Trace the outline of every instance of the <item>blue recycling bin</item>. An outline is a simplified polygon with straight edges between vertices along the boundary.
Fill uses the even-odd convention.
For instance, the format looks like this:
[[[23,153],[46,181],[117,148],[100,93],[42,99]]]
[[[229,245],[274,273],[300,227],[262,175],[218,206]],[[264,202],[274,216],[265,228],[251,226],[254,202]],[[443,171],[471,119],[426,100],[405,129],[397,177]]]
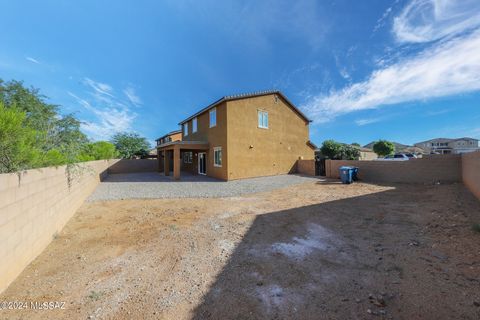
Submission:
[[[358,180],[357,173],[358,175],[358,168],[356,167],[347,166],[343,166],[339,168],[340,178],[343,184],[350,184],[354,181]]]
[[[350,167],[353,168],[353,172],[352,177],[353,181],[358,181],[358,172],[359,168],[357,167]]]

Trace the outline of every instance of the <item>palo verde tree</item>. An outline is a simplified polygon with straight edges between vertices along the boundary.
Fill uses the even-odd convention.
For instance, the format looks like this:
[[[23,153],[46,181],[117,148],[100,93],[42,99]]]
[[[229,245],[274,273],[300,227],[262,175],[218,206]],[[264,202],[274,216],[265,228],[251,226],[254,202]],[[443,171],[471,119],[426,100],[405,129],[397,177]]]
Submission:
[[[395,149],[395,145],[391,142],[386,140],[379,140],[373,144],[373,150],[379,157],[383,157],[394,153]]]
[[[146,138],[141,136],[136,133],[130,133],[124,132],[122,133],[118,133],[113,136],[111,141],[115,146],[119,153],[120,157],[130,159],[134,157],[145,153],[149,148],[150,150],[150,145]]]
[[[84,150],[80,153],[79,159],[82,161],[103,160],[112,159],[117,157],[118,153],[115,146],[111,143],[106,141],[96,141],[98,142],[89,143],[84,146]]]
[[[5,82],[0,79],[0,172],[14,172],[26,169],[49,166],[70,165],[80,161],[114,158],[117,154],[114,145],[108,142],[100,142],[90,143],[86,136],[81,130],[81,122],[72,114],[62,115],[59,111],[60,107],[46,102],[46,97],[40,94],[38,89],[25,87],[21,81],[14,81]]]
[[[0,100],[0,173],[4,173],[13,172],[29,168],[34,167],[40,163],[41,152],[35,144],[35,130],[32,129],[25,125],[26,121],[26,113],[14,107],[6,108]]]

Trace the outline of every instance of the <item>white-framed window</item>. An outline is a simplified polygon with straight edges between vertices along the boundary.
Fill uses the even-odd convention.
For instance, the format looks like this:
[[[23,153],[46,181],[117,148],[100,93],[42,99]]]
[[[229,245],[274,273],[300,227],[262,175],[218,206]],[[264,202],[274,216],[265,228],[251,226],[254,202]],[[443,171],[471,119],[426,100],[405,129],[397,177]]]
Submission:
[[[222,165],[222,148],[220,147],[214,147],[214,166],[217,167],[221,167]]]
[[[183,129],[183,135],[186,136],[188,135],[188,122],[186,122],[185,124],[184,122]]]
[[[192,163],[193,153],[191,152],[185,152],[184,151],[183,156],[184,163]]]
[[[192,121],[192,133],[198,132],[197,131],[197,118],[195,117]]]
[[[216,108],[214,108],[209,111],[209,127],[215,127],[217,123],[216,118]]]
[[[258,127],[261,128],[268,129],[268,112],[260,110],[258,110]]]

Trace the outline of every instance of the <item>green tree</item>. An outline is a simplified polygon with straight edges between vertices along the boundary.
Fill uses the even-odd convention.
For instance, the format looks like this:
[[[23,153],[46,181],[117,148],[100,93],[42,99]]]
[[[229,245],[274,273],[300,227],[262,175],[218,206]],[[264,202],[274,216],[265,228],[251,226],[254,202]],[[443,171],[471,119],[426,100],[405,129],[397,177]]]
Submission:
[[[65,164],[69,162],[66,156],[58,150],[56,149],[51,149],[42,155],[42,166],[48,167],[49,166],[59,166]]]
[[[386,140],[379,140],[373,144],[373,150],[379,157],[383,157],[394,153],[395,149],[395,145],[391,142]]]
[[[333,140],[327,140],[322,143],[322,145],[320,149],[322,154],[327,157],[331,159],[338,159],[342,146],[342,144],[337,142]]]
[[[362,146],[358,143],[355,142],[350,144],[353,146],[360,147]]]
[[[112,143],[105,141],[97,141],[99,142],[90,143],[84,146],[84,148],[80,154],[78,158],[79,161],[89,161],[93,160],[112,159],[117,157],[118,153],[115,147]]]
[[[132,158],[136,155],[144,153],[144,150],[150,149],[150,145],[145,137],[142,137],[136,133],[129,133],[123,132],[125,133],[119,133],[115,134],[112,138],[112,142],[115,146],[119,153],[120,157],[125,158]]]
[[[340,143],[333,140],[327,140],[322,143],[321,151],[323,155],[331,159],[338,160],[358,160],[360,156],[360,151],[358,147],[351,145]]]
[[[26,113],[15,107],[6,108],[0,100],[0,173],[14,172],[16,171],[39,166],[41,163],[40,159],[41,155],[35,144],[35,131],[26,125]]]
[[[40,94],[38,89],[25,87],[21,81],[14,81],[5,82],[0,79],[0,100],[6,108],[14,108],[25,113],[24,120],[21,126],[31,128],[34,133],[35,146],[41,153],[40,161],[45,161],[44,166],[53,163],[59,164],[63,160],[63,164],[76,162],[78,158],[88,140],[85,134],[80,131],[80,122],[71,114],[63,116],[59,114],[59,106],[45,102],[46,97]],[[49,153],[50,150],[56,150]]]
[[[360,157],[360,150],[357,146],[351,145],[343,144],[340,149],[339,154],[340,155],[336,156],[342,160],[358,160]]]

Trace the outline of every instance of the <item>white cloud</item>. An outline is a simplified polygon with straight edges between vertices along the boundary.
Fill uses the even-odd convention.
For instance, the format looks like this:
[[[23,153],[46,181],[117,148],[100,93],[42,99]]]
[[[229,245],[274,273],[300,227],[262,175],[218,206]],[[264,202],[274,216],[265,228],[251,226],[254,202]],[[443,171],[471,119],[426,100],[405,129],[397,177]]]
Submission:
[[[26,60],[36,64],[40,64],[40,63],[37,59],[30,57],[26,56],[28,57],[25,57]]]
[[[83,83],[93,89],[96,94],[100,95],[104,95],[113,98],[113,89],[110,85],[103,83],[95,81],[89,78],[84,78],[84,79]]]
[[[136,106],[143,104],[141,98],[137,95],[135,89],[131,86],[129,86],[123,90],[123,92],[130,102]]]
[[[358,126],[362,126],[374,123],[380,122],[383,119],[379,118],[370,118],[366,119],[359,119],[355,120],[355,122]]]
[[[113,94],[113,88],[109,85],[97,82],[87,78],[86,79],[90,80],[83,83],[94,91],[89,93],[95,98],[91,101],[80,97],[70,92],[67,93],[76,100],[91,115],[90,120],[82,120],[82,129],[91,137],[97,140],[108,140],[114,134],[118,132],[128,131],[132,131],[132,124],[137,115],[128,108],[126,103],[116,98]]]
[[[480,26],[480,1],[476,0],[412,0],[405,8],[394,20],[393,30],[394,34],[399,42],[412,42],[416,43],[427,42],[462,33],[466,30],[476,28]]]
[[[398,4],[399,0],[396,0],[393,4],[392,6],[388,7],[382,15],[377,21],[376,25],[374,26],[373,33],[374,33],[384,26],[386,21],[391,14],[393,10],[394,6],[395,6]]]
[[[401,58],[396,62],[374,71],[365,81],[354,83],[340,90],[333,91],[328,94],[317,94],[307,101],[303,107],[316,122],[326,122],[339,115],[360,110],[373,109],[382,106],[412,101],[416,101],[476,91],[480,89],[480,29],[468,32],[464,29],[464,34],[433,43],[415,55]],[[450,31],[444,30],[443,34],[451,34]],[[432,20],[433,26],[436,26],[436,20]],[[408,5],[406,10],[410,10]],[[424,33],[420,37],[425,37]],[[445,27],[450,30],[449,26]]]

